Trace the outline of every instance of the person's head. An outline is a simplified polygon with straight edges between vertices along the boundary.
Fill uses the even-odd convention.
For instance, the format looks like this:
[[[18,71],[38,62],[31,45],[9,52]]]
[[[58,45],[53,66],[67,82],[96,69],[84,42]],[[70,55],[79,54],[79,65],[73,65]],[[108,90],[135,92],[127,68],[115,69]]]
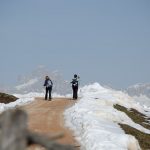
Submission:
[[[77,78],[77,74],[74,74],[74,78]]]
[[[46,76],[45,79],[49,79],[49,76]]]

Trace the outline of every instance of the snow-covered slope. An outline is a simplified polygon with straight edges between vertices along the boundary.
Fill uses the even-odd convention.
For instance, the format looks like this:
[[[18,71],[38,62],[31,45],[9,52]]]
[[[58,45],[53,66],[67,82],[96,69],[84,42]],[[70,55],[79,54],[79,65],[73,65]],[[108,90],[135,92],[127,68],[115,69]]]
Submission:
[[[138,103],[133,99],[126,94],[122,92],[104,88],[97,83],[83,87],[80,94],[81,99],[72,107],[66,110],[64,114],[66,119],[66,124],[74,130],[77,138],[81,144],[83,150],[129,150],[127,149],[134,150],[138,150],[140,149],[139,145],[137,141],[133,136],[125,134],[118,124],[121,123],[129,125],[143,132],[150,134],[150,131],[146,129],[138,124],[134,123],[126,114],[117,110],[112,106],[115,104],[119,104],[128,108],[134,108],[143,113],[150,115],[149,113],[144,111],[144,107]]]

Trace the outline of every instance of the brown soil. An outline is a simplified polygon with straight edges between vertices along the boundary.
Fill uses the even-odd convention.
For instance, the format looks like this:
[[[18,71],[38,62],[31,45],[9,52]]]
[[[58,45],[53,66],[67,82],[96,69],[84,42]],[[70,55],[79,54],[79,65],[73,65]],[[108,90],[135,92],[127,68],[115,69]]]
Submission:
[[[72,145],[77,149],[79,149],[80,146],[79,145],[76,141],[71,130],[67,128],[64,124],[64,119],[63,112],[69,107],[70,107],[75,104],[76,101],[64,98],[56,98],[51,100],[53,101],[46,101],[41,98],[35,98],[37,99],[33,102],[23,107],[23,108],[27,113],[29,117],[29,120],[28,125],[30,130],[35,132],[38,133],[44,134],[48,136],[51,136],[55,134],[64,133],[64,137],[56,141],[62,144],[68,144]],[[38,150],[43,149],[36,146],[32,146],[34,147],[30,147],[30,150]]]

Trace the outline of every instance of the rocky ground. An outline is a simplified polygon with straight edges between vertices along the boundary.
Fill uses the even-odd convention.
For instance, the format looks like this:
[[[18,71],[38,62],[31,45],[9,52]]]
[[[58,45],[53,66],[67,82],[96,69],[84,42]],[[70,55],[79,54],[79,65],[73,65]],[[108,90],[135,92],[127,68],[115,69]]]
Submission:
[[[18,98],[12,95],[7,94],[3,93],[0,93],[0,103],[5,103],[5,104],[16,101]]]

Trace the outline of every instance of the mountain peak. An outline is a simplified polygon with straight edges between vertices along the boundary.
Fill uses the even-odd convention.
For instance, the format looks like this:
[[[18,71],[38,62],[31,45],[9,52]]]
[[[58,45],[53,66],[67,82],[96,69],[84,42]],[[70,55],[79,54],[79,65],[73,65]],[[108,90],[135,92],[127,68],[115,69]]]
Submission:
[[[18,93],[23,94],[31,92],[44,92],[44,89],[43,85],[45,80],[45,76],[50,76],[50,77],[53,82],[53,92],[56,93],[63,95],[70,93],[71,93],[71,89],[70,82],[66,81],[63,77],[62,75],[58,70],[50,71],[44,66],[42,65],[40,65],[30,73],[25,75],[21,75],[19,76],[17,81],[16,86],[10,89],[9,90],[10,93]]]
[[[144,95],[150,98],[150,83],[137,83],[139,84],[134,84],[136,85],[131,86],[128,88],[127,88],[126,92],[131,96],[137,96]]]

